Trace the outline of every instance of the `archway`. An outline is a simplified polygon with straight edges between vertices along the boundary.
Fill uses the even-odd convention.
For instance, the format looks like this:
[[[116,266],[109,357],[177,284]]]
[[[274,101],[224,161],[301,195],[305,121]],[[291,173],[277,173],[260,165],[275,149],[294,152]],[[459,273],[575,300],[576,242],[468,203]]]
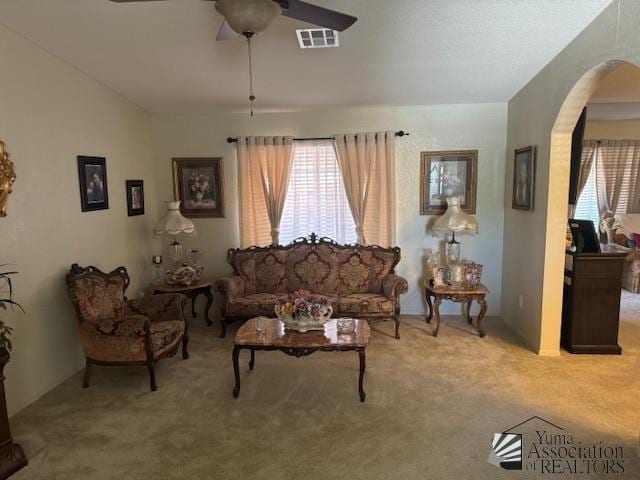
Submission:
[[[565,252],[566,229],[568,214],[568,199],[572,132],[584,107],[607,75],[620,66],[629,63],[621,60],[612,60],[594,67],[582,76],[567,95],[558,113],[551,132],[549,166],[549,180],[547,204],[545,251],[542,302],[540,342],[541,350],[550,349],[560,345],[560,340]]]

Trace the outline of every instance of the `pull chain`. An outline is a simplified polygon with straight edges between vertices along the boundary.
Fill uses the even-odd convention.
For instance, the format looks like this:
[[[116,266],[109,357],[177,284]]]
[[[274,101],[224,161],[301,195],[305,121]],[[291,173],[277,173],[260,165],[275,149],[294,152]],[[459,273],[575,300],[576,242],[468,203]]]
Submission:
[[[249,86],[250,94],[249,98],[250,102],[250,114],[252,118],[254,115],[254,102],[256,98],[253,91],[253,79],[252,60],[251,39],[254,33],[248,32],[244,34],[247,39],[248,49],[249,71]]]

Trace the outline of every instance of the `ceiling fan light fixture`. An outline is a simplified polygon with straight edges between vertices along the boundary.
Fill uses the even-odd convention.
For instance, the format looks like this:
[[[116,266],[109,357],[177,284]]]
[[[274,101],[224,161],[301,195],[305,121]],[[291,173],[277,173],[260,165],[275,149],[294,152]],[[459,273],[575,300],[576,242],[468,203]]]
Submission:
[[[259,34],[266,30],[270,24],[281,12],[280,6],[274,0],[218,0],[215,6],[216,10],[225,17],[231,28],[238,34]]]

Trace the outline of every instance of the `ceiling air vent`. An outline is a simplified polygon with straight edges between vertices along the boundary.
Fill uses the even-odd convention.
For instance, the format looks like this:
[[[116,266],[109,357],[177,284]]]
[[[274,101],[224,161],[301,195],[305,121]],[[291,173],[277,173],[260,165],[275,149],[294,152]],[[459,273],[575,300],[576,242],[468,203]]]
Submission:
[[[339,43],[338,32],[330,29],[297,29],[296,32],[300,48],[325,48],[338,47]]]

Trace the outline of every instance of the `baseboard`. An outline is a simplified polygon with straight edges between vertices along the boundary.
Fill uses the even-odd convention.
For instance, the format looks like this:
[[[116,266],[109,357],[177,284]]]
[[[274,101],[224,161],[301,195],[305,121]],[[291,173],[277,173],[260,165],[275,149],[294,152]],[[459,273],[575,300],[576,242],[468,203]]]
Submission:
[[[560,349],[558,348],[556,349],[539,349],[536,353],[540,356],[560,356]]]

